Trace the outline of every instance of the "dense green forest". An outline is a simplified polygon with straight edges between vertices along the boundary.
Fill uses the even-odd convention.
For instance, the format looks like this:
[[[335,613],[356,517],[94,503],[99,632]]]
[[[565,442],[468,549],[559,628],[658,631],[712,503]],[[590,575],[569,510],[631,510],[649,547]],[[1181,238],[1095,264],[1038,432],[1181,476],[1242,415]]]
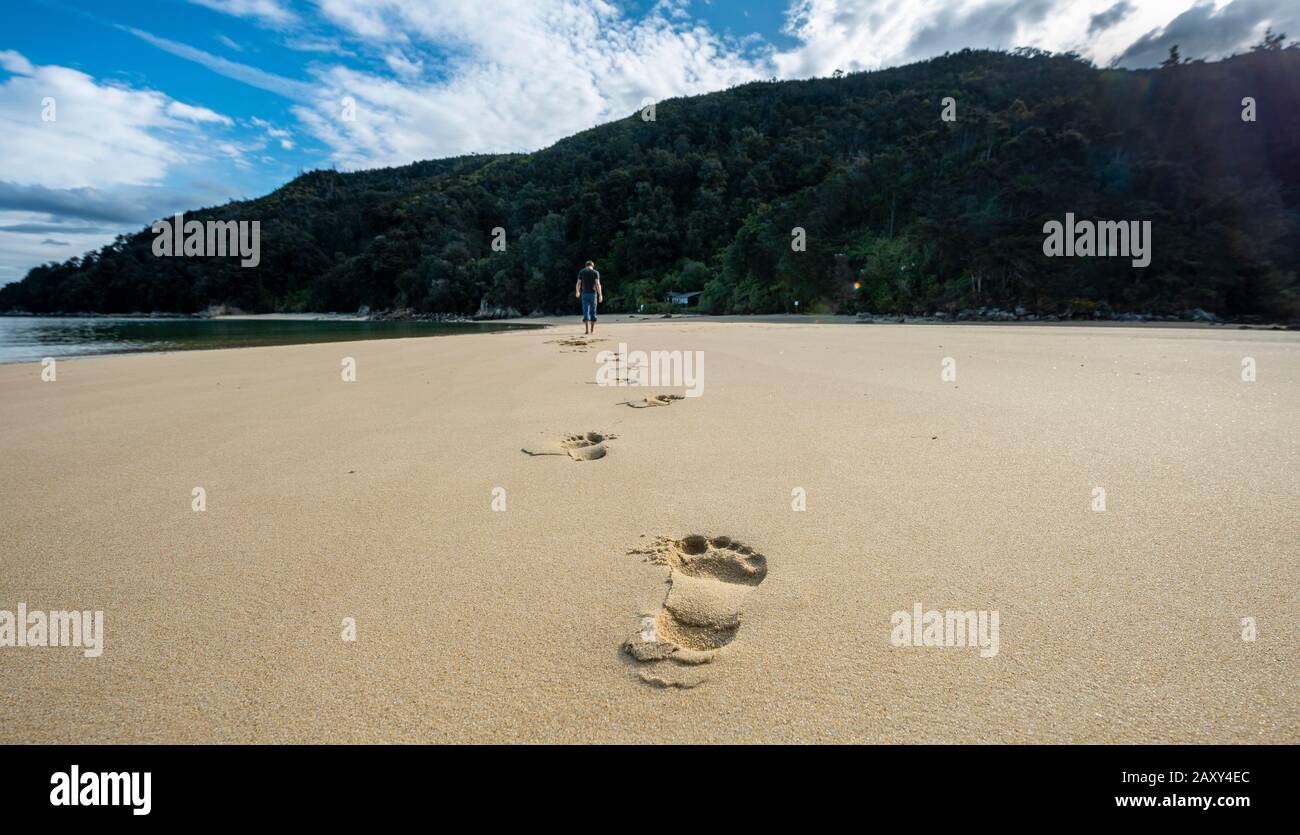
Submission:
[[[1300,51],[1274,40],[1250,53],[1216,62],[1169,62],[1153,70],[1098,69],[1073,55],[965,51],[905,67],[812,80],[751,83],[718,93],[659,102],[652,122],[635,113],[530,154],[464,157],[372,171],[306,173],[264,198],[187,213],[187,219],[261,220],[261,264],[245,270],[235,258],[156,258],[148,229],[67,263],[34,268],[23,281],[0,289],[0,311],[190,312],[221,304],[259,312],[409,308],[419,312],[473,313],[483,305],[572,313],[574,272],[589,257],[602,271],[607,311],[659,304],[668,290],[701,290],[705,313],[761,313],[793,309],[922,313],[984,305],[1019,306],[1041,313],[1106,304],[1114,309],[1171,312],[1198,307],[1225,315],[1296,316],[1300,311]],[[1047,258],[1042,225],[1069,212],[1081,218],[1152,221],[1151,265],[1137,270],[1127,258]],[[1258,121],[1242,120],[1244,97],[1257,101]],[[956,121],[941,120],[944,97],[955,99]],[[806,230],[806,250],[791,249],[794,227]],[[493,250],[493,228],[505,229],[505,251]]]

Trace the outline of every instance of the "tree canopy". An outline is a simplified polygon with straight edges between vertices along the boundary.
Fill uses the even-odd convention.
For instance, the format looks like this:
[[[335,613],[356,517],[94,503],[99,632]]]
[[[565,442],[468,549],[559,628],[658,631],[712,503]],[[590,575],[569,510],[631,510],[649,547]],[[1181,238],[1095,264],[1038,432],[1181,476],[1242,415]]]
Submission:
[[[186,213],[189,220],[260,220],[262,256],[258,268],[241,269],[237,258],[157,258],[148,228],[78,259],[33,268],[23,281],[0,288],[0,311],[194,312],[215,304],[262,312],[408,308],[423,312],[472,313],[484,304],[545,311],[571,310],[575,270],[590,257],[602,272],[609,311],[660,303],[668,290],[701,291],[704,313],[764,313],[794,309],[920,313],[982,305],[1017,305],[1048,313],[1080,300],[1124,310],[1176,311],[1196,306],[1224,314],[1300,314],[1300,83],[1300,50],[1282,48],[1275,35],[1266,48],[1217,62],[1170,63],[1150,70],[1099,69],[1068,53],[966,51],[899,68],[801,81],[757,82],[706,95],[661,101],[649,122],[638,112],[529,154],[469,156],[353,173],[317,169],[264,197]],[[1046,258],[1042,225],[1069,212],[1081,218],[1152,221],[1152,263],[1138,270],[1125,258]],[[1246,97],[1255,100],[1256,122],[1241,118]],[[948,96],[955,101],[955,121],[940,119]],[[505,230],[505,250],[492,247],[497,227]],[[804,230],[805,247],[791,247],[794,229]]]

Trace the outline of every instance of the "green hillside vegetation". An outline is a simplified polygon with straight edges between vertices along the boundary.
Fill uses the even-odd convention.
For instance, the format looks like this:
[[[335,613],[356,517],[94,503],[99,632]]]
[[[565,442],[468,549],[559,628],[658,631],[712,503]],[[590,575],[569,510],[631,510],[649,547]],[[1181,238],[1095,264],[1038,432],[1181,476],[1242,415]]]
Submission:
[[[803,309],[918,314],[983,305],[1016,306],[1047,315],[1072,306],[1172,312],[1197,307],[1227,315],[1295,316],[1300,310],[1300,51],[1275,40],[1248,54],[1216,62],[1176,63],[1144,71],[1098,69],[1072,55],[967,51],[904,67],[819,80],[751,83],[722,92],[659,102],[652,123],[635,113],[530,154],[463,157],[372,171],[306,173],[263,198],[186,213],[188,219],[261,220],[261,265],[242,270],[236,258],[156,258],[148,228],[77,260],[34,268],[23,281],[0,289],[0,309],[46,312],[200,311],[215,304],[262,312],[410,308],[418,312],[474,313],[482,305],[574,313],[573,274],[590,257],[603,272],[607,312],[660,304],[667,290],[700,290],[705,313],[767,313]],[[1068,212],[1082,218],[1153,221],[1151,266],[1136,270],[1127,258],[1046,258],[1042,224]],[[1258,102],[1258,122],[1242,121],[1242,98]],[[791,251],[792,228],[806,230],[806,252]],[[955,98],[957,121],[941,121],[942,99]],[[492,251],[492,228],[506,229],[506,250]]]

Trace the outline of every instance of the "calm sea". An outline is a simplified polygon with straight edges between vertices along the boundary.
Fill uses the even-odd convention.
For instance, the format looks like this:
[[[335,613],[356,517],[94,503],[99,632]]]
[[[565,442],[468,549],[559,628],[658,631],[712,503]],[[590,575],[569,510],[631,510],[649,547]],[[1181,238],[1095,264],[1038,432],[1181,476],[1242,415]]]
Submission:
[[[38,361],[46,357],[64,358],[107,354],[264,346],[359,340],[451,335],[539,327],[534,325],[507,323],[446,323],[407,321],[364,321],[329,319],[159,319],[92,317],[0,317],[0,363]]]

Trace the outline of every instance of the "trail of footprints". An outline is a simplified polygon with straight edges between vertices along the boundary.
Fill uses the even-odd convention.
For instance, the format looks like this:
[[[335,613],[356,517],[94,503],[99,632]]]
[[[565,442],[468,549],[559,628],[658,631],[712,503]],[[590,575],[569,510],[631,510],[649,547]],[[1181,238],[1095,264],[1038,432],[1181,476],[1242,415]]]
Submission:
[[[715,660],[719,652],[735,639],[741,625],[743,603],[752,589],[762,583],[767,574],[767,558],[750,547],[725,536],[709,537],[693,534],[680,539],[658,538],[651,547],[630,552],[647,556],[653,563],[669,566],[669,588],[659,613],[643,618],[641,630],[626,640],[622,648],[635,660],[641,680],[658,687],[692,688],[708,679],[702,667]]]
[[[702,669],[716,659],[720,651],[734,641],[741,625],[743,603],[752,589],[762,583],[768,573],[766,556],[726,536],[708,537],[694,533],[678,540],[660,536],[650,547],[630,551],[669,568],[668,591],[658,614],[643,616],[640,630],[624,642],[623,649],[632,659],[641,680],[656,687],[690,689],[708,680]],[[577,461],[599,460],[607,455],[606,443],[618,437],[611,433],[591,431],[567,435],[522,451],[531,456],[566,456]],[[672,394],[659,394],[619,404],[635,408],[667,406],[685,398]],[[574,337],[552,342],[581,351],[602,340]]]
[[[566,456],[577,461],[599,460],[607,455],[606,443],[618,436],[605,432],[590,431],[573,434],[567,434],[557,439],[530,447],[522,447],[521,451],[531,456]],[[669,394],[655,394],[639,399],[626,401],[620,404],[639,409],[670,405],[685,398],[681,395]],[[590,337],[573,336],[554,340],[549,340],[547,344],[555,344],[583,351],[595,344],[607,340]]]

